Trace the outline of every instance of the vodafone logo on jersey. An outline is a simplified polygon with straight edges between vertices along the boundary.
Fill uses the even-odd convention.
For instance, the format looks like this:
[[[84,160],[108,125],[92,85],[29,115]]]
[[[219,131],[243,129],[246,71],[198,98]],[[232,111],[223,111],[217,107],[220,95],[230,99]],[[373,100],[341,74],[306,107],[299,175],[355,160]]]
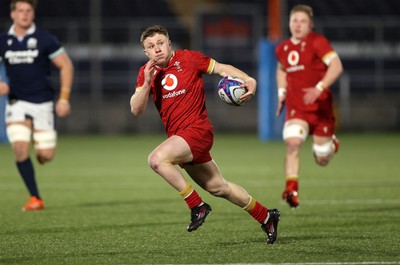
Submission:
[[[173,98],[175,97],[186,93],[186,90],[184,89],[176,91],[173,91],[177,86],[178,85],[178,81],[177,77],[173,74],[168,74],[162,79],[161,84],[165,90],[170,91],[172,91],[173,92],[170,92],[162,96],[163,99]]]
[[[294,72],[298,71],[303,70],[305,69],[304,65],[298,65],[300,59],[300,55],[299,55],[298,51],[294,50],[292,51],[290,51],[287,58],[289,65],[291,65],[291,67],[289,67],[285,70],[288,72]]]
[[[298,52],[296,51],[291,51],[288,55],[288,59],[287,57],[288,63],[292,66],[297,65],[299,61],[299,57],[300,57]]]
[[[178,81],[176,76],[172,74],[167,74],[163,79],[161,83],[164,89],[170,91],[174,90],[177,86],[178,85]]]

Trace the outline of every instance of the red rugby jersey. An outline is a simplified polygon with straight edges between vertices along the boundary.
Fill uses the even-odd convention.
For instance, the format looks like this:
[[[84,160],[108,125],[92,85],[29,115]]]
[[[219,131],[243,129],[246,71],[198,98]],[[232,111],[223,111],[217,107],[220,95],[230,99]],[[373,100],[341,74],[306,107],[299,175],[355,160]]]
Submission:
[[[168,136],[170,136],[201,119],[207,119],[207,111],[205,103],[206,99],[202,74],[206,73],[211,74],[215,63],[213,59],[196,51],[186,50],[176,50],[167,67],[163,68],[156,67],[156,73],[151,86],[151,92],[155,106],[158,110]],[[144,64],[141,68],[138,74],[136,88],[143,86],[144,80]]]
[[[318,82],[322,79],[326,72],[328,64],[335,52],[326,38],[323,36],[314,32],[312,32],[297,44],[293,43],[291,39],[288,39],[279,44],[276,49],[276,55],[280,64],[282,65],[287,75],[287,92],[286,103],[288,108],[306,111],[314,111],[326,105],[332,103],[332,95],[329,89],[325,90],[315,103],[309,105],[305,105],[303,100],[304,94],[303,88],[315,87]]]

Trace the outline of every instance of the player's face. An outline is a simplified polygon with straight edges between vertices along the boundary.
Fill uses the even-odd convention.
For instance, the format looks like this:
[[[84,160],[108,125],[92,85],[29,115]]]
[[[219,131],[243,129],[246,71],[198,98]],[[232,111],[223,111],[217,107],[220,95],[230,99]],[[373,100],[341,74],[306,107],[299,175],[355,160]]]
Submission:
[[[144,50],[145,54],[151,59],[154,60],[156,65],[162,67],[166,67],[172,55],[172,50],[170,41],[167,36],[158,33],[154,35],[154,36],[146,38],[143,42]]]
[[[11,17],[13,20],[15,26],[22,28],[27,29],[32,25],[34,18],[34,11],[33,7],[29,4],[24,2],[17,2],[15,8],[16,9],[11,12]]]
[[[304,38],[312,31],[313,23],[309,16],[306,13],[302,12],[296,12],[291,15],[289,24],[290,30],[291,33],[293,38],[298,39],[300,40]]]

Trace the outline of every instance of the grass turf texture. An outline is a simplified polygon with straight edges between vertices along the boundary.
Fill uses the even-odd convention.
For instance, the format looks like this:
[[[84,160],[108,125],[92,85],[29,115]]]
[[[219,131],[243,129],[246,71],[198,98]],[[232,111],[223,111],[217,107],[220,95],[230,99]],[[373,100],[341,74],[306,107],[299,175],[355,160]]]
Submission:
[[[12,152],[8,145],[0,145],[0,219],[0,264],[125,264],[252,263],[360,262],[400,262],[399,252],[400,246],[400,178],[399,174],[400,138],[398,134],[350,135],[340,135],[341,149],[338,155],[327,168],[318,167],[313,160],[310,140],[306,142],[301,154],[300,207],[293,212],[280,198],[284,185],[283,170],[284,145],[282,141],[261,143],[255,135],[231,135],[217,134],[212,154],[226,179],[244,186],[249,193],[268,207],[278,207],[281,211],[278,241],[273,245],[264,244],[266,236],[259,226],[246,212],[222,199],[212,197],[192,183],[204,200],[212,205],[213,212],[202,227],[190,234],[185,230],[191,215],[179,194],[147,166],[147,156],[156,145],[163,140],[165,136],[142,136],[106,137],[102,136],[60,137],[56,160],[45,166],[40,166],[35,162],[40,191],[45,201],[46,211],[22,213],[21,208],[28,198],[26,189],[17,173]]]

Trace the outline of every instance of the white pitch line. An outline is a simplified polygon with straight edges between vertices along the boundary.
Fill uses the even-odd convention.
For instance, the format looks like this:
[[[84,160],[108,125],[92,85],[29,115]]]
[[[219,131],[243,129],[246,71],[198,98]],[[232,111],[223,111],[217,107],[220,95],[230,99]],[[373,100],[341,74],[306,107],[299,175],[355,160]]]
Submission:
[[[219,264],[212,264],[215,265],[391,265],[400,264],[400,261],[388,262],[363,261],[365,262],[320,262],[300,263],[239,263]],[[168,265],[190,265],[188,264],[165,264]],[[211,265],[209,264],[189,264],[192,265]]]
[[[310,205],[327,205],[325,204],[332,205],[393,205],[400,204],[400,200],[392,199],[346,199],[344,200],[303,200],[302,199],[301,204]]]

